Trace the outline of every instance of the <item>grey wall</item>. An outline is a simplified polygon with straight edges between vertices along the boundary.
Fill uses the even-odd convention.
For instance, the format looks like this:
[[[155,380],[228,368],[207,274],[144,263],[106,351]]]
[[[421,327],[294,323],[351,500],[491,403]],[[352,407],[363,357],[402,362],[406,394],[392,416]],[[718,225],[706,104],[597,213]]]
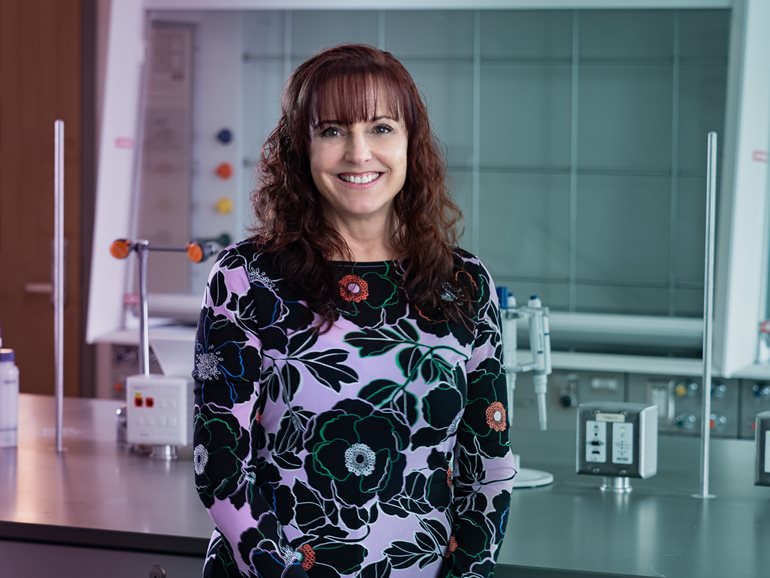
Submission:
[[[278,99],[283,82],[294,67],[320,48],[343,42],[365,42],[390,50],[405,63],[426,98],[434,129],[445,148],[452,193],[466,215],[462,246],[481,255],[499,285],[507,285],[522,299],[535,292],[554,310],[697,316],[702,314],[706,132],[723,128],[730,13],[725,10],[540,11],[335,11],[252,12],[243,17],[243,132],[254,157],[278,117]]]

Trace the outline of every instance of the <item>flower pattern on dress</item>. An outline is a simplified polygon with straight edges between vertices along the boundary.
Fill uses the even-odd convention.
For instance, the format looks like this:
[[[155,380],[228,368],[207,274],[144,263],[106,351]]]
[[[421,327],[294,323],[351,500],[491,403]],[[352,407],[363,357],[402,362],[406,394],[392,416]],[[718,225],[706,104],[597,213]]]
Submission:
[[[502,403],[498,402],[494,402],[486,409],[486,420],[489,428],[499,432],[506,430],[506,410]]]
[[[207,352],[205,353],[200,353],[196,355],[196,363],[195,365],[198,376],[203,380],[216,379],[220,377],[218,366],[224,359],[218,353],[212,352]]]
[[[349,274],[339,280],[339,291],[340,295],[345,301],[358,303],[367,299],[369,295],[368,283],[358,275]]]
[[[472,310],[460,320],[449,320],[436,313],[420,311],[405,298],[402,262],[333,263],[341,298],[338,320],[323,334],[313,327],[314,317],[298,292],[280,273],[280,257],[262,253],[248,240],[222,251],[208,281],[195,342],[194,470],[196,487],[216,526],[204,566],[204,578],[232,578],[255,575],[271,578],[395,578],[419,573],[427,578],[458,576],[491,578],[506,526],[514,470],[506,427],[506,390],[495,292],[488,273],[474,256],[457,249],[451,289],[472,295]]]
[[[357,476],[368,476],[374,471],[376,455],[366,444],[357,443],[350,446],[345,452],[345,466],[350,472]]]
[[[194,454],[193,458],[194,462],[194,470],[196,475],[201,475],[203,472],[208,461],[208,452],[203,445],[199,445],[194,448]]]
[[[315,563],[316,559],[315,553],[312,547],[308,544],[303,544],[298,550],[302,555],[301,565],[304,570],[307,571],[311,569]]]

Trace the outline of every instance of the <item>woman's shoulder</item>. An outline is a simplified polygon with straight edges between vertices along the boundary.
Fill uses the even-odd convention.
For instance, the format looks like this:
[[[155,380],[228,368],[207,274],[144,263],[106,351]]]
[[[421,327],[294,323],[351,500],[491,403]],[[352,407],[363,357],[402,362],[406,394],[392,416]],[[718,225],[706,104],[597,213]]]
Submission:
[[[229,245],[220,251],[216,259],[215,266],[226,269],[232,269],[240,267],[244,267],[247,271],[255,266],[259,266],[272,269],[275,260],[273,255],[264,251],[262,246],[253,239],[248,238]]]
[[[460,247],[454,247],[453,251],[456,269],[462,270],[471,275],[472,278],[479,280],[491,281],[491,274],[480,258],[472,253]]]

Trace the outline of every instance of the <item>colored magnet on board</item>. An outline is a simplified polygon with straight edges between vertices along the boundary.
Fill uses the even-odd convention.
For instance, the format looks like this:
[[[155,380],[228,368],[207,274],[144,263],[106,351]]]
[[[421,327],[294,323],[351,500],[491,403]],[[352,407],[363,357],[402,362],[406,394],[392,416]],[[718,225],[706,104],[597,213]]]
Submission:
[[[218,177],[223,180],[227,180],[231,178],[233,174],[233,169],[232,164],[225,162],[219,164],[216,168],[215,172]]]
[[[220,143],[225,144],[229,144],[232,140],[233,134],[232,136],[232,131],[226,128],[223,128],[217,133],[216,138]]]
[[[220,197],[216,202],[214,206],[217,213],[221,215],[227,215],[232,213],[234,205],[233,200],[229,197]]]

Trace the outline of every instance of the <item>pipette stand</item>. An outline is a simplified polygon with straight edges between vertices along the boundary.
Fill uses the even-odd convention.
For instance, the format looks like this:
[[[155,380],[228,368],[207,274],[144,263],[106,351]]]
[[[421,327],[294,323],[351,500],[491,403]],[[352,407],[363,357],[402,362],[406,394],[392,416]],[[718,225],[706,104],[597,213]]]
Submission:
[[[551,373],[550,350],[550,336],[548,322],[548,309],[543,307],[537,297],[533,296],[526,307],[517,307],[515,299],[504,290],[501,305],[502,333],[506,379],[508,388],[508,405],[511,421],[513,417],[515,387],[517,375],[524,372],[532,372],[538,403],[538,414],[541,432],[547,430],[546,400],[547,376]],[[519,470],[514,480],[514,489],[540,487],[553,483],[554,477],[549,472],[527,468],[520,468],[520,455],[514,454],[515,466]],[[531,363],[518,363],[516,324],[520,320],[529,322],[529,345],[532,355]]]

